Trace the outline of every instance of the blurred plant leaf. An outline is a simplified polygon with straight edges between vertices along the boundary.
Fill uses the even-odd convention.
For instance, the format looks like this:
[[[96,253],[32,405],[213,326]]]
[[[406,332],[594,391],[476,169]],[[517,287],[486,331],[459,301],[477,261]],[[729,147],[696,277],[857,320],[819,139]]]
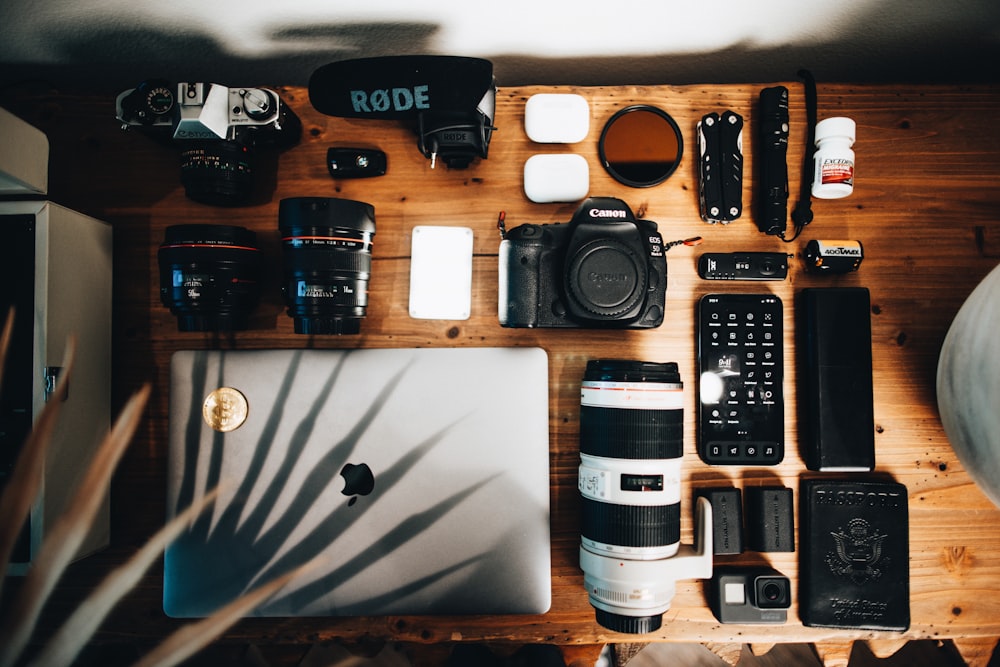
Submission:
[[[204,496],[158,531],[129,561],[108,575],[99,586],[74,612],[54,636],[50,639],[41,653],[32,660],[31,667],[54,667],[70,665],[116,603],[137,584],[142,576],[170,541],[189,526],[190,522],[218,497],[217,489]]]
[[[187,625],[176,631],[155,649],[137,662],[133,667],[171,667],[195,654],[232,625],[268,599],[292,580],[314,566],[315,559],[275,579],[232,601],[207,618]]]
[[[100,446],[92,462],[62,515],[55,521],[13,602],[0,636],[0,667],[12,665],[29,640],[42,608],[52,589],[86,537],[104,497],[110,478],[138,425],[151,389],[147,384],[130,399]],[[48,404],[61,401],[54,397]]]

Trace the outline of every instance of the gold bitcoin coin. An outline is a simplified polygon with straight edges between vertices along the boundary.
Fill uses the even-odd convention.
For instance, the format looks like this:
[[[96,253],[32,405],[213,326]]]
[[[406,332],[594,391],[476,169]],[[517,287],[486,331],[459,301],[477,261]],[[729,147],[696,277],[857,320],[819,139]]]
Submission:
[[[206,424],[216,431],[223,432],[233,431],[243,425],[248,415],[248,403],[244,395],[237,390],[229,387],[221,387],[211,392],[206,398],[203,404],[203,418]]]

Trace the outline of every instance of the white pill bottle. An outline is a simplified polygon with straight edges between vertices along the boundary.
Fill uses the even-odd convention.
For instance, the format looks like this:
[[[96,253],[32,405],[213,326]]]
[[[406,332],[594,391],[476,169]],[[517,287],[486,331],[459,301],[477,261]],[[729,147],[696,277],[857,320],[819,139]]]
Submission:
[[[845,117],[831,117],[818,122],[815,129],[814,176],[812,186],[812,196],[821,199],[833,199],[846,197],[853,192],[854,182],[855,154],[852,149],[856,136],[856,125],[853,119]]]

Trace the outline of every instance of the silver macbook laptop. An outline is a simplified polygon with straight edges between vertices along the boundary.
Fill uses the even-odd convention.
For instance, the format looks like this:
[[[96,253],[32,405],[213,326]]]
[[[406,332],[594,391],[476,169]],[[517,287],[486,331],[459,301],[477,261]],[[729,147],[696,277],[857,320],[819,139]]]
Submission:
[[[315,564],[256,611],[258,616],[544,613],[550,605],[548,366],[546,352],[537,348],[185,351],[172,356],[169,419],[168,513],[172,516],[217,485],[221,496],[165,553],[164,610],[170,617],[204,616],[250,589],[315,558]]]

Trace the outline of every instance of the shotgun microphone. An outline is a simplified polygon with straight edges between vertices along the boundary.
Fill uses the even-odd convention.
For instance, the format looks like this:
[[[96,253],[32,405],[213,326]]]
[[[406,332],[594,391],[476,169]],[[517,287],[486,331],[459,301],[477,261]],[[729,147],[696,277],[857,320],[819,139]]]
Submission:
[[[419,150],[430,159],[432,168],[440,158],[449,168],[466,168],[477,156],[486,159],[492,132],[496,129],[492,124],[495,111],[496,84],[491,61],[482,59],[456,56],[413,55],[364,58],[339,61],[322,66],[312,73],[308,87],[310,103],[323,114],[341,117],[415,121]]]

